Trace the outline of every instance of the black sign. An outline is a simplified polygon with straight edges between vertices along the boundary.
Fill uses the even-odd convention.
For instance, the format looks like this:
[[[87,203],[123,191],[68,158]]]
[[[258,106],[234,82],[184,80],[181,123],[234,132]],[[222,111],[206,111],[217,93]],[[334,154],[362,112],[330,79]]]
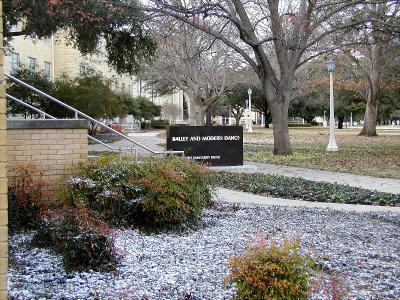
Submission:
[[[170,126],[167,131],[167,150],[184,151],[186,158],[209,164],[213,166],[228,166],[243,165],[243,126]]]

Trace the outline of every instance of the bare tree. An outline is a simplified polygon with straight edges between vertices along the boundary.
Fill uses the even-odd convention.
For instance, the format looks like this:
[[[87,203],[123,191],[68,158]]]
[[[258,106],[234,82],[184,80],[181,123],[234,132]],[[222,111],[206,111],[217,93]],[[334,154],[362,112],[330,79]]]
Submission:
[[[349,48],[345,48],[344,52],[350,60],[349,66],[354,76],[362,79],[366,90],[365,97],[367,103],[364,118],[364,124],[360,135],[365,136],[373,136],[377,135],[376,130],[377,115],[379,99],[383,97],[386,89],[395,79],[399,71],[399,60],[400,56],[398,40],[398,31],[394,30],[399,26],[400,19],[399,14],[400,6],[399,2],[395,3],[390,0],[385,3],[377,3],[363,7],[362,13],[367,17],[367,21],[363,23],[361,28],[356,28],[353,39],[360,41],[360,44]]]
[[[200,31],[196,30],[189,25],[169,18],[158,20],[157,27],[158,44],[157,57],[154,63],[147,71],[145,75],[145,79],[153,83],[155,87],[161,90],[169,90],[177,88],[183,90],[189,101],[189,117],[192,125],[204,125],[205,121],[205,114],[210,105],[216,101],[224,92],[226,85],[226,74],[228,55],[228,47],[219,41]]]
[[[180,110],[179,106],[173,103],[167,103],[163,105],[162,110],[162,114],[165,118],[169,120],[170,124],[172,124],[179,118],[181,110]]]
[[[252,1],[230,0],[219,1],[209,0],[198,1],[188,0],[152,0],[147,10],[176,18],[221,41],[241,55],[257,74],[271,111],[274,137],[274,153],[282,155],[292,154],[288,130],[288,111],[293,82],[296,70],[304,63],[324,53],[328,53],[339,45],[330,45],[328,38],[332,33],[345,32],[352,26],[363,23],[363,20],[352,18],[352,9],[367,4],[371,1],[351,0],[301,0],[297,1],[263,0]],[[341,40],[340,44],[346,44],[346,40]]]

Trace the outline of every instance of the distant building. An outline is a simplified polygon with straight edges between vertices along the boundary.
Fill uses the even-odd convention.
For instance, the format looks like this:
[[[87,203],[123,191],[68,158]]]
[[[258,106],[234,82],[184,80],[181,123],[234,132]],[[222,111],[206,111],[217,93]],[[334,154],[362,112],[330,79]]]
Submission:
[[[102,74],[103,77],[111,80],[111,86],[112,90],[126,93],[134,97],[141,96],[145,96],[156,104],[162,106],[167,103],[173,104],[179,107],[180,111],[175,121],[180,122],[183,118],[183,94],[181,91],[170,95],[162,96],[158,96],[155,92],[141,87],[145,85],[140,80],[135,77],[126,75],[119,75],[113,69],[108,66],[105,54],[102,45],[99,45],[97,53],[93,55],[84,56],[68,42],[66,36],[62,33],[58,33],[48,38],[40,39],[21,36],[14,37],[10,44],[11,47],[5,52],[4,72],[8,74],[23,66],[33,71],[43,71],[51,81],[66,73],[70,77],[75,77],[87,73],[93,72]]]

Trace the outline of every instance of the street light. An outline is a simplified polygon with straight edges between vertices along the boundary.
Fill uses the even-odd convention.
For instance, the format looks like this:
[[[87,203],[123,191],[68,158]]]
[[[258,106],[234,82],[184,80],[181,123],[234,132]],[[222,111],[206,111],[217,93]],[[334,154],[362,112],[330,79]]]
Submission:
[[[351,111],[350,122],[351,123],[350,126],[352,129],[353,125],[353,114]]]
[[[251,108],[251,101],[252,89],[250,88],[248,89],[249,103],[249,123],[248,132],[253,132],[252,127]]]
[[[248,112],[249,99],[246,99],[245,102],[245,109],[244,113],[245,119],[245,129],[247,130],[249,129],[249,125]]]
[[[332,152],[338,151],[338,147],[336,143],[334,130],[335,128],[334,106],[333,83],[333,75],[335,68],[335,61],[331,58],[327,63],[327,68],[330,75],[330,130],[329,143],[327,147],[327,151]]]

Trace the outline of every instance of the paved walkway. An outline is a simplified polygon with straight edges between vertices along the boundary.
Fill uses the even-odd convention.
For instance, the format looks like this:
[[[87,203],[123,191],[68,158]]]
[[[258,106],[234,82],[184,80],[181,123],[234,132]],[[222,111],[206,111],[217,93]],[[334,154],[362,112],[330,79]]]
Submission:
[[[346,173],[342,173],[325,171],[308,169],[278,165],[250,162],[246,162],[244,166],[228,167],[213,167],[214,170],[218,170],[232,172],[238,172],[253,173],[257,172],[266,174],[281,175],[292,177],[300,177],[308,180],[317,181],[321,181],[333,183],[346,184],[351,186],[364,188],[367,189],[390,193],[400,193],[400,179],[379,178],[368,176],[357,175]]]
[[[163,132],[162,130],[153,130],[151,131],[146,131],[134,133],[130,133],[129,137],[149,148],[155,151],[164,151],[165,147],[159,145],[165,144],[165,138],[159,138],[156,136]],[[133,144],[127,140],[123,139],[116,142],[111,143],[107,144],[116,149],[127,149],[133,146]],[[97,152],[102,151],[110,152],[111,150],[100,144],[90,144],[89,147],[89,151]],[[134,146],[134,150],[135,148],[138,156],[148,156],[152,154],[150,152],[138,146]]]
[[[365,205],[342,204],[336,203],[331,203],[313,202],[269,197],[256,195],[248,193],[221,188],[216,190],[216,200],[232,203],[243,203],[247,204],[268,205],[275,205],[291,207],[327,208],[342,211],[369,212],[389,212],[396,213],[400,214],[400,207],[379,206]]]

